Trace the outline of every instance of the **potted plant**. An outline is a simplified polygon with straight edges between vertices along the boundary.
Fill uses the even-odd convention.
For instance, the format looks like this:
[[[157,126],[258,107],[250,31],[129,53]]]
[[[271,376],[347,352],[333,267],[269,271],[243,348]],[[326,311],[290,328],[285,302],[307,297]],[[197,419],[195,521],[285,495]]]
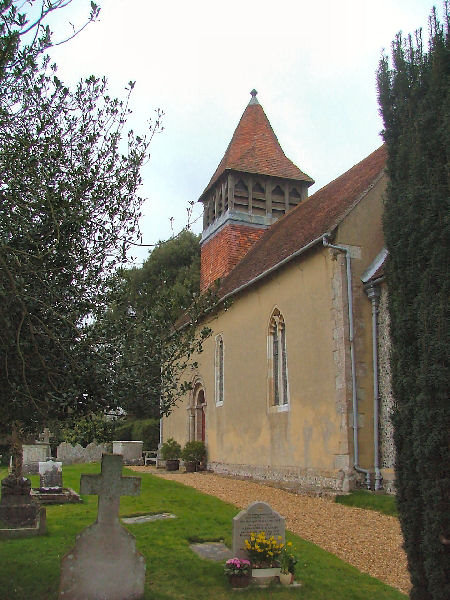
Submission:
[[[181,453],[181,445],[172,438],[168,438],[161,447],[161,453],[162,459],[166,461],[166,469],[170,471],[174,471],[179,469],[179,460]]]
[[[292,542],[287,542],[283,547],[281,552],[279,558],[280,567],[281,571],[279,576],[281,584],[285,585],[289,585],[294,581],[295,566],[297,562],[297,559],[294,554],[292,554]]]
[[[191,441],[187,442],[182,451],[181,456],[184,462],[185,467],[187,472],[195,472],[197,469],[199,464],[205,460],[206,456],[206,448],[204,442],[200,441]]]
[[[245,539],[245,547],[252,565],[252,577],[255,578],[258,584],[264,584],[269,583],[275,579],[280,573],[279,558],[284,545],[280,535],[276,540],[274,536],[266,537],[265,532],[254,533],[252,532],[249,539]]]
[[[250,581],[251,565],[250,560],[235,558],[233,558],[226,561],[224,568],[224,572],[227,576],[231,586],[234,588],[243,588],[248,586]]]

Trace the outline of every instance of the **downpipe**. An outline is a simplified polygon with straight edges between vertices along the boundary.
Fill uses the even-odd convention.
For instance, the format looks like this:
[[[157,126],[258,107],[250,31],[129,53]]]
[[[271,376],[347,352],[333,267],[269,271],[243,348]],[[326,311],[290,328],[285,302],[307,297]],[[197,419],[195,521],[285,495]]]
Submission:
[[[351,367],[352,389],[353,430],[354,464],[354,469],[358,472],[365,474],[366,485],[367,489],[371,489],[371,475],[370,470],[362,468],[359,464],[358,420],[358,406],[356,382],[356,368],[354,342],[353,298],[352,285],[351,258],[347,247],[332,244],[327,240],[328,236],[323,236],[323,246],[345,253],[348,305],[349,337]]]
[[[373,393],[374,401],[373,405],[374,419],[373,428],[374,426],[374,459],[375,481],[375,491],[382,489],[382,477],[380,469],[379,456],[379,390],[378,367],[378,313],[380,293],[379,287],[372,284],[365,289],[367,295],[371,302],[372,308],[372,341],[373,371]]]

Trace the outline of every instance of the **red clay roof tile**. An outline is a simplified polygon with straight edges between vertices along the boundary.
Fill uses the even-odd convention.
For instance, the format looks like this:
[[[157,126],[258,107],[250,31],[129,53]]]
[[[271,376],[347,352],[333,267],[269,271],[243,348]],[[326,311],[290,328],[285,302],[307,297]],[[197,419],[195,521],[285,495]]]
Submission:
[[[296,207],[272,225],[221,283],[219,294],[219,298],[226,296],[275,266],[329,231],[332,231],[348,212],[370,188],[384,171],[387,153],[384,145],[348,171],[315,193],[307,200]]]
[[[245,110],[235,131],[228,147],[221,161],[201,197],[209,190],[225,170],[231,169],[246,172],[304,181],[311,183],[315,181],[304,173],[289,159],[285,155],[262,107],[256,99],[252,98]]]

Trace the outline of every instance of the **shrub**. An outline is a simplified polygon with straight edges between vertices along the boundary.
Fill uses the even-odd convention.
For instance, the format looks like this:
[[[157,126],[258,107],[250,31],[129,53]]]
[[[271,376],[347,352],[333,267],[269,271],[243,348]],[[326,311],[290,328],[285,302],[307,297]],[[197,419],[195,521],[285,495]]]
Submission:
[[[143,450],[154,450],[158,447],[159,439],[159,420],[155,418],[148,419],[142,419],[134,421],[132,427],[132,440],[143,440]]]
[[[161,446],[161,453],[163,460],[168,460],[179,459],[181,454],[181,445],[172,438],[170,438]]]
[[[206,448],[204,442],[200,441],[191,441],[186,443],[181,453],[181,457],[184,461],[201,463],[206,456]]]
[[[94,441],[98,443],[111,442],[115,438],[116,421],[106,419],[103,414],[91,414],[86,417],[80,418],[75,421],[69,426],[61,431],[61,436],[64,441],[73,444],[79,444],[84,447]]]

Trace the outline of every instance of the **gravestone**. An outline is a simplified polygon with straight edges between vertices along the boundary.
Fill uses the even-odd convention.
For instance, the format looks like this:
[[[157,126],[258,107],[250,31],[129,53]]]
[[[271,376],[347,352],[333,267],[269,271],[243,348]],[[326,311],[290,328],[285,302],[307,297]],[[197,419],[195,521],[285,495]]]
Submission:
[[[47,490],[49,489],[54,490],[62,490],[63,485],[62,472],[62,463],[51,460],[44,462],[39,462],[40,488]]]
[[[98,512],[97,521],[82,532],[78,537],[74,548],[66,554],[62,561],[59,600],[137,600],[143,596],[145,579],[145,564],[143,556],[136,551],[135,539],[119,522],[119,504],[121,495],[139,495],[141,478],[121,476],[123,460],[121,455],[104,454],[102,458],[101,475],[81,475],[80,493],[98,495]]]
[[[39,442],[46,444],[49,444],[50,442],[50,437],[54,436],[53,435],[53,433],[46,427],[40,435],[39,433]]]
[[[27,479],[23,477],[17,477],[14,471],[1,481],[0,520],[7,526],[0,529],[0,539],[5,539],[19,537],[26,537],[32,535],[41,535],[45,533],[46,529],[46,513],[45,508],[39,506],[31,495],[31,482]]]
[[[43,442],[42,443],[30,444],[23,444],[23,474],[39,474],[39,463],[47,461],[47,459],[51,457],[50,445]]]
[[[113,441],[113,454],[119,454],[123,456],[123,465],[143,465],[144,463],[142,453],[143,455],[143,441]]]
[[[238,515],[233,518],[233,527],[232,544],[233,556],[240,558],[248,558],[245,546],[245,540],[250,538],[251,533],[257,534],[264,531],[267,537],[274,536],[277,540],[280,535],[284,544],[285,542],[285,518],[271,508],[270,505],[264,502],[253,502],[248,506],[246,510],[242,510]]]

